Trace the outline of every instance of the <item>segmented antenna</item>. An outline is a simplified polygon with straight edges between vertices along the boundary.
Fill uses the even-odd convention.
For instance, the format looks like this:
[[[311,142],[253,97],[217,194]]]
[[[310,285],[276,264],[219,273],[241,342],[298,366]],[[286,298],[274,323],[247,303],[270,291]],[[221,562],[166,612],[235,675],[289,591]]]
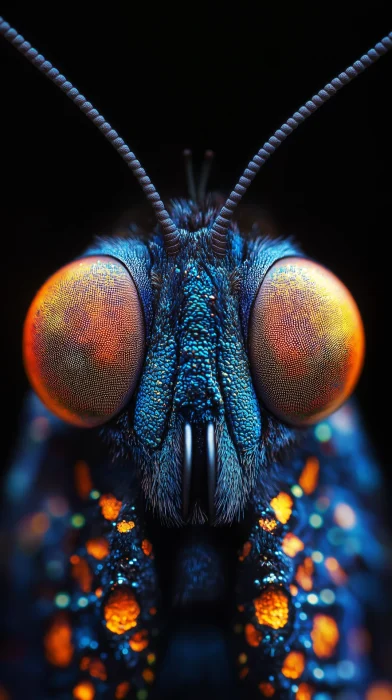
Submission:
[[[122,158],[135,176],[152,206],[163,231],[164,245],[168,255],[174,255],[178,252],[180,245],[180,239],[178,230],[167,212],[157,191],[134,154],[118,134],[104,118],[82,94],[48,61],[28,42],[0,16],[0,33],[6,39],[36,67],[47,77],[55,83],[79,108],[97,127]]]
[[[226,250],[227,232],[235,209],[251,183],[260,169],[281,144],[297,127],[326,102],[338,91],[375,62],[392,48],[392,31],[345,71],[341,73],[301,107],[266,141],[262,147],[249,163],[243,174],[221,210],[211,229],[211,243],[214,253],[219,257],[224,257]]]

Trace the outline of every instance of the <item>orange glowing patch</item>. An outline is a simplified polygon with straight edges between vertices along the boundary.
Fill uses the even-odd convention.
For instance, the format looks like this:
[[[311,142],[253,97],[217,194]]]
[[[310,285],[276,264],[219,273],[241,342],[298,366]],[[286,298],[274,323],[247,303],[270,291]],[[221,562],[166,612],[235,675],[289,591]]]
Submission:
[[[293,533],[288,532],[285,536],[282,542],[282,549],[285,554],[291,557],[295,557],[298,553],[304,549],[304,543]]]
[[[252,547],[252,543],[250,541],[246,541],[248,542],[245,542],[242,548],[241,553],[238,558],[240,562],[241,561],[245,561],[243,560],[248,556],[250,552]]]
[[[332,557],[328,557],[325,561],[325,565],[329,573],[332,580],[338,585],[342,585],[346,583],[348,577],[337,560]]]
[[[260,520],[259,518],[259,525],[263,530],[267,532],[271,532],[275,530],[278,524],[276,520],[272,519],[261,518]]]
[[[363,364],[365,340],[363,326],[359,311],[351,294],[335,275],[314,261],[292,256],[276,262],[268,271],[259,289],[249,321],[249,355],[256,390],[263,403],[275,416],[293,425],[304,426],[314,424],[337,409],[351,394],[357,382]]]
[[[46,658],[52,665],[63,668],[67,667],[71,663],[74,650],[72,643],[72,632],[70,623],[68,617],[65,613],[59,613],[52,622],[44,638],[44,645]]]
[[[151,543],[148,539],[144,539],[142,542],[141,546],[143,553],[147,556],[151,556],[153,551],[153,548]]]
[[[130,639],[129,644],[132,650],[136,652],[140,652],[148,647],[149,642],[148,638],[148,634],[147,630],[143,629],[135,633]]]
[[[88,671],[92,677],[103,681],[107,680],[107,674],[106,669],[102,661],[98,658],[82,657],[80,664],[80,669],[84,671]]]
[[[142,676],[145,681],[145,682],[150,684],[154,682],[155,676],[154,672],[151,669],[147,668],[143,670],[142,675]]]
[[[295,679],[299,678],[302,674],[305,668],[305,655],[301,652],[295,651],[291,651],[286,657],[283,664],[282,670],[282,674],[286,677],[291,679]]]
[[[275,689],[273,685],[271,683],[267,682],[261,682],[258,687],[263,696],[268,698],[272,697],[275,693]]]
[[[124,700],[126,697],[130,689],[130,683],[126,681],[123,682],[117,685],[115,692],[115,700]]]
[[[101,597],[103,593],[103,589],[100,587],[96,589],[95,592],[96,597],[99,598]]]
[[[25,368],[31,384],[45,405],[61,419],[82,427],[91,427],[103,424],[122,409],[129,399],[135,387],[143,361],[145,336],[143,314],[136,287],[128,271],[119,261],[107,256],[90,256],[70,263],[51,276],[35,297],[28,312],[24,326],[23,349]]]
[[[355,526],[356,522],[356,515],[353,509],[349,505],[344,503],[339,503],[336,507],[334,511],[334,519],[337,525],[344,529],[350,530]]]
[[[99,537],[86,541],[86,549],[88,553],[96,559],[101,560],[105,558],[109,553],[109,544],[105,537]]]
[[[298,587],[296,585],[292,584],[290,584],[289,589],[292,596],[296,596],[298,593]]]
[[[296,700],[312,700],[313,694],[314,694],[314,690],[309,684],[305,683],[301,683],[299,686],[295,696]]]
[[[261,632],[257,630],[253,624],[249,623],[245,625],[244,634],[245,632],[245,638],[250,647],[258,647],[262,640],[262,636]]]
[[[104,618],[108,629],[115,634],[122,634],[126,631],[136,626],[138,617],[140,613],[140,608],[136,600],[134,593],[128,588],[124,586],[120,586],[113,591],[109,596],[104,608]]]
[[[73,698],[76,700],[94,700],[95,694],[95,689],[93,685],[90,681],[83,681],[76,685],[73,690]]]
[[[93,576],[91,571],[86,561],[78,556],[74,554],[71,558],[72,568],[72,575],[79,585],[80,589],[85,593],[91,592],[92,582]]]
[[[105,494],[100,497],[99,502],[101,509],[102,514],[105,519],[113,521],[116,520],[120,512],[122,506],[122,502],[116,499],[114,495],[110,494]]]
[[[312,456],[307,459],[304,467],[299,479],[299,484],[305,493],[309,495],[313,493],[317,486],[319,477],[319,461],[316,457]]]
[[[88,498],[93,488],[93,485],[91,477],[90,470],[86,462],[82,460],[76,462],[74,468],[74,472],[75,486],[77,494],[80,498],[84,500]]]
[[[272,499],[270,504],[275,513],[276,517],[282,524],[286,524],[290,518],[292,513],[293,504],[293,500],[291,496],[284,492],[280,492],[276,497]]]
[[[132,530],[135,526],[135,525],[134,521],[127,521],[123,520],[117,524],[117,528],[118,532],[122,533],[126,533]]]
[[[41,536],[45,534],[49,528],[50,524],[49,519],[46,513],[40,512],[35,514],[31,517],[30,526],[31,533],[35,536]]]
[[[285,627],[288,621],[289,615],[289,603],[287,594],[283,590],[275,588],[268,588],[259,597],[253,601],[255,608],[255,614],[259,624],[268,626],[276,630]]]
[[[308,591],[312,590],[313,584],[314,563],[311,557],[306,557],[301,565],[298,567],[296,575],[296,580],[303,590]]]
[[[366,700],[392,700],[392,683],[384,682],[380,681],[382,682],[377,682],[371,685],[367,691],[366,696]]]
[[[243,667],[239,672],[239,677],[241,680],[245,679],[249,672],[249,668],[247,667]]]
[[[330,658],[335,652],[339,639],[339,632],[338,627],[334,619],[328,615],[318,614],[314,616],[313,624],[313,628],[311,633],[311,637],[313,642],[313,648],[316,655],[321,658]]]

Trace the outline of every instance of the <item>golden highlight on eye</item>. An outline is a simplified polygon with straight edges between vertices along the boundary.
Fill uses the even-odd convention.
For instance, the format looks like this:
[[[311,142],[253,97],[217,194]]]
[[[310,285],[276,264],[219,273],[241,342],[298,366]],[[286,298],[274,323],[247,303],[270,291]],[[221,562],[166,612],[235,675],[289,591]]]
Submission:
[[[144,352],[144,324],[142,311],[135,284],[125,267],[115,259],[107,256],[93,256],[75,261],[60,269],[43,285],[30,306],[24,328],[23,349],[26,372],[35,391],[50,410],[64,420],[82,427],[91,427],[103,424],[122,409],[129,399],[135,387],[141,368]]]
[[[311,425],[337,409],[351,394],[359,377],[364,357],[364,332],[360,314],[353,298],[345,286],[329,271],[317,263],[300,258],[291,257],[276,262],[268,272],[258,292],[250,318],[249,337],[249,354],[256,389],[259,396],[269,410],[279,418],[294,425]]]

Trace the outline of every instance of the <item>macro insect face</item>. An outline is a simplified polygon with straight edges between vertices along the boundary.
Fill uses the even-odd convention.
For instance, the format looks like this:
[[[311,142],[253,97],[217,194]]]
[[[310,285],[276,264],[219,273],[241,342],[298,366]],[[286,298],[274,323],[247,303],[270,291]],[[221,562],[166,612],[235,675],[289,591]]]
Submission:
[[[26,687],[34,700],[138,700],[212,696],[246,700],[262,697],[283,700],[391,700],[384,636],[370,629],[373,612],[386,597],[382,585],[387,556],[374,515],[380,480],[355,404],[348,401],[360,376],[365,350],[364,329],[358,307],[346,286],[329,270],[309,257],[293,239],[266,235],[256,223],[248,233],[236,223],[236,208],[258,171],[288,136],[340,89],[392,48],[392,33],[321,90],[282,125],[255,155],[227,199],[206,192],[209,153],[198,188],[186,153],[189,199],[173,199],[166,207],[135,155],[86,98],[0,17],[0,33],[60,88],[103,133],[136,177],[158,220],[152,230],[96,237],[81,256],[63,266],[44,283],[29,307],[23,330],[24,365],[34,393],[27,403],[26,425],[7,484],[16,531],[10,561],[12,576],[5,619],[13,644],[23,640],[21,657],[0,659],[12,700],[26,697]],[[22,659],[29,663],[26,678],[17,672]]]
[[[168,256],[158,236],[149,250],[138,241],[103,240],[84,257],[53,276],[33,301],[25,326],[25,363],[36,392],[59,415],[83,427],[104,423],[120,410],[105,432],[120,453],[131,455],[140,472],[147,500],[166,521],[229,523],[241,517],[257,478],[261,478],[267,498],[272,496],[273,471],[270,465],[293,438],[294,430],[287,424],[309,425],[332,411],[350,394],[363,362],[363,330],[359,313],[346,288],[329,272],[300,256],[297,248],[289,241],[245,241],[236,227],[230,233],[227,255],[218,261],[212,250],[209,228],[218,213],[210,197],[204,205],[183,200],[174,203],[170,216],[180,232],[180,249],[177,257]]]

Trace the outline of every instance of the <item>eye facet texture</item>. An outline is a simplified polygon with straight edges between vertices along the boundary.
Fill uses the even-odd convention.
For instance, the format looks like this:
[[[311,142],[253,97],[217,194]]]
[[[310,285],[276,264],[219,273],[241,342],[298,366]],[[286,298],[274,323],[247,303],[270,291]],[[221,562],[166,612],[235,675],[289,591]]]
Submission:
[[[292,257],[277,261],[267,273],[258,292],[250,318],[249,335],[249,352],[251,368],[257,393],[267,408],[281,420],[296,426],[306,426],[317,422],[337,409],[353,391],[362,367],[364,355],[364,332],[361,318],[355,302],[348,290],[332,273],[317,263],[302,258]]]
[[[145,334],[142,309],[134,282],[125,267],[115,259],[107,256],[91,256],[73,262],[60,269],[43,285],[30,306],[24,328],[23,348],[26,371],[34,390],[50,410],[64,420],[80,427],[91,427],[103,424],[120,411],[128,401],[135,387],[143,363]]]

